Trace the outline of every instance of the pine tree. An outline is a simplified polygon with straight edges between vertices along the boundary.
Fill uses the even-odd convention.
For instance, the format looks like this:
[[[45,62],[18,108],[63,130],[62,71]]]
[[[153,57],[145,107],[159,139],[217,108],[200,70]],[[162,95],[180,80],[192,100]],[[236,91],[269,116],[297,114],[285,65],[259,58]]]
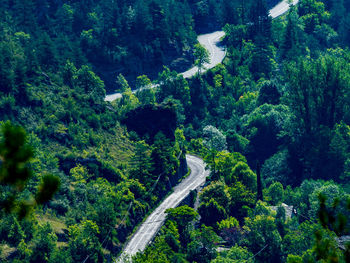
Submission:
[[[256,80],[261,77],[261,74],[266,75],[265,76],[269,74],[271,70],[271,54],[269,46],[271,42],[271,18],[268,11],[265,0],[258,0],[251,6],[250,13],[250,24],[248,28],[248,37],[253,40],[255,45],[254,52],[251,65],[250,66],[251,71],[256,74],[255,75]]]

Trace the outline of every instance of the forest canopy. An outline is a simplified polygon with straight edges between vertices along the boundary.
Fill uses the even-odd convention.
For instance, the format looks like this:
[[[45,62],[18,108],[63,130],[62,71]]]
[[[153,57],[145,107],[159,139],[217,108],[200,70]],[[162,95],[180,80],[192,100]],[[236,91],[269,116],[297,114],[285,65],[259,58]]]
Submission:
[[[0,178],[0,262],[110,262],[115,260],[142,221],[173,191],[176,184],[191,173],[186,164],[186,154],[193,154],[204,161],[209,175],[201,189],[194,190],[179,206],[166,210],[165,222],[152,242],[142,251],[131,258],[131,262],[349,262],[350,208],[350,92],[350,1],[302,0],[279,17],[272,19],[268,11],[279,1],[251,0],[247,1],[235,0],[68,0],[3,0],[0,4]],[[225,60],[208,71],[202,66],[209,61],[209,51],[197,42],[197,35],[222,30],[226,33],[221,42],[226,51]],[[196,65],[199,70],[190,78],[184,78],[180,73]],[[104,96],[117,90],[121,95],[115,100],[107,103]]]

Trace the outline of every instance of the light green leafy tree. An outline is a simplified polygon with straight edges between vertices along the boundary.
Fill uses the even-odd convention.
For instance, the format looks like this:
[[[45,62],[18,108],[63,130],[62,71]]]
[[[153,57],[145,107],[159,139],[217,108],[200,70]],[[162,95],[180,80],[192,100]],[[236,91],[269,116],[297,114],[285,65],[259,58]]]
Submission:
[[[103,262],[102,248],[100,243],[98,239],[98,235],[100,232],[98,226],[93,221],[89,220],[83,220],[80,224],[76,224],[69,227],[69,238],[68,243],[70,252],[74,262],[83,262],[83,261],[91,263]]]
[[[217,152],[219,151],[223,151],[227,149],[226,136],[214,126],[209,125],[203,128],[203,135],[204,139],[203,143],[206,147],[209,150],[207,155],[205,158],[206,161],[212,169],[213,174],[215,177],[216,173],[216,160]]]
[[[186,205],[175,208],[170,208],[165,211],[167,215],[166,218],[167,220],[171,220],[175,222],[179,231],[181,244],[185,245],[190,241],[189,232],[190,223],[198,218],[199,214],[192,208]]]
[[[224,251],[219,254],[218,257],[211,261],[211,263],[239,263],[243,262],[248,263],[253,263],[254,261],[253,254],[245,248],[237,245],[234,245],[236,246],[230,248],[228,251]]]
[[[268,201],[270,201],[272,205],[276,205],[283,202],[284,200],[284,191],[283,186],[280,182],[276,182],[272,184],[271,184],[267,190],[267,195]]]
[[[192,241],[188,244],[187,251],[187,257],[191,262],[195,262],[208,263],[215,258],[217,254],[215,245],[220,239],[216,234],[211,227],[203,225],[199,229],[192,231],[191,236]]]
[[[205,63],[210,63],[210,61],[209,52],[199,43],[194,46],[194,55],[196,59],[195,62],[195,64],[198,68],[198,75],[200,75]]]
[[[36,262],[41,263],[47,262],[48,259],[53,250],[56,248],[57,237],[55,233],[54,233],[50,224],[48,223],[47,223],[42,226],[39,226],[39,227],[36,232],[32,241],[33,241],[34,245],[33,252],[31,258],[31,262]]]
[[[250,250],[251,251],[256,254],[257,259],[262,262],[279,262],[281,255],[281,242],[282,240],[275,223],[275,219],[271,216],[267,215],[258,215],[253,218],[246,218],[245,223],[246,228],[249,232],[247,238]],[[256,253],[261,252],[258,254]]]
[[[138,98],[141,104],[145,105],[147,104],[151,104],[155,103],[156,100],[155,91],[152,87],[152,83],[150,79],[145,75],[140,75],[142,76],[138,76],[136,82],[136,88],[138,89],[136,93],[136,95]]]

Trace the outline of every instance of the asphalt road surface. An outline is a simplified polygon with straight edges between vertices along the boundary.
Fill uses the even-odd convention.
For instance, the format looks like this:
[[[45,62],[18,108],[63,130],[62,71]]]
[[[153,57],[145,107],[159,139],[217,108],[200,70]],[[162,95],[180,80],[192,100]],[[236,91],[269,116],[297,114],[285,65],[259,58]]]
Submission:
[[[221,39],[225,34],[223,31],[217,31],[212,33],[208,34],[199,35],[197,39],[199,43],[203,46],[209,51],[210,59],[210,63],[208,63],[204,64],[204,71],[205,71],[214,67],[223,61],[224,58],[226,54],[226,51],[224,47],[220,47],[218,44],[219,43]],[[198,67],[195,66],[187,71],[182,73],[179,73],[185,78],[189,78],[195,75],[198,71]]]
[[[278,17],[285,13],[289,10],[289,4],[287,0],[284,0],[278,4],[273,8],[270,11],[270,15],[273,19],[274,18]],[[300,1],[298,0],[293,0],[292,3],[294,5],[295,5]]]
[[[124,249],[123,254],[115,262],[125,262],[126,257],[134,255],[139,251],[143,251],[146,247],[153,239],[156,234],[164,222],[166,216],[165,211],[169,208],[173,208],[177,207],[184,198],[187,197],[191,190],[193,190],[200,186],[204,184],[208,175],[209,175],[209,171],[205,169],[205,164],[202,159],[191,155],[186,155],[187,164],[191,171],[190,175],[183,180],[178,185],[174,187],[172,194],[167,197],[141,225]]]

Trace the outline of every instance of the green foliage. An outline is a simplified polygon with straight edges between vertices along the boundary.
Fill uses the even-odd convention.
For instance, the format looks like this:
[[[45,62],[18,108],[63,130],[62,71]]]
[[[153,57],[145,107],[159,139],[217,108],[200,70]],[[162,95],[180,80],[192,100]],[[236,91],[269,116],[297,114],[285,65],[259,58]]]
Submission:
[[[216,249],[214,244],[219,241],[218,237],[212,229],[211,227],[203,226],[197,230],[193,231],[191,237],[192,241],[188,244],[187,253],[187,257],[190,261],[194,261],[200,263],[205,263],[210,262],[211,259],[215,258],[217,254]]]
[[[284,37],[282,45],[282,57],[285,58],[291,58],[296,57],[296,55],[301,53],[301,43],[300,45],[302,31],[300,18],[299,17],[294,6],[289,11],[287,17],[287,23],[286,28],[284,33]]]
[[[217,223],[217,228],[219,235],[223,240],[224,241],[226,246],[232,246],[237,244],[241,242],[242,238],[244,235],[244,233],[240,227],[237,219],[231,216],[229,216],[229,217]]]
[[[206,225],[209,226],[215,226],[216,228],[217,222],[218,222],[226,218],[226,213],[225,208],[218,204],[214,199],[210,199],[207,203],[202,202],[198,209],[199,214],[201,217],[201,222]]]
[[[287,119],[290,115],[288,107],[283,105],[279,105],[263,104],[250,113],[245,123],[244,122],[244,127],[247,132],[246,136],[249,140],[248,153],[249,158],[259,159],[262,163],[266,158],[270,157],[272,153],[276,152],[279,145],[281,144],[279,136],[283,129],[283,121]]]
[[[19,244],[20,242],[25,239],[26,236],[25,235],[24,231],[23,231],[21,226],[16,218],[13,218],[12,224],[10,226],[8,230],[8,234],[7,238],[9,243],[14,246],[20,245]]]
[[[70,174],[74,179],[74,184],[83,184],[87,183],[87,180],[92,176],[90,175],[89,175],[88,171],[85,167],[78,164],[79,165],[75,167],[70,170]]]
[[[284,236],[282,244],[283,252],[286,256],[290,254],[302,256],[302,255],[307,249],[311,248],[314,242],[315,236],[314,238],[314,234],[320,227],[316,223],[312,223],[308,221],[301,223],[296,229],[292,229],[288,230],[285,236]]]
[[[157,89],[157,100],[159,103],[163,102],[166,98],[171,97],[175,99],[180,101],[183,106],[187,108],[191,105],[191,99],[190,88],[188,83],[186,79],[184,79],[182,75],[177,74],[175,71],[171,71],[168,67],[164,67],[163,71],[158,74],[158,79],[157,81],[159,85]]]
[[[277,205],[283,202],[284,200],[284,192],[283,185],[279,182],[275,182],[268,187],[267,191],[267,195],[265,195],[267,199],[268,200],[270,201],[272,205]]]
[[[233,217],[229,217],[229,218],[223,220],[219,222],[218,222],[217,226],[218,224],[218,229],[220,230],[232,228],[237,227],[239,227],[239,223],[238,220]]]
[[[200,197],[201,202],[206,203],[210,202],[212,200],[216,201],[219,205],[223,207],[227,207],[230,197],[228,193],[228,188],[224,183],[219,181],[217,182],[214,181],[209,185],[204,188],[203,189],[200,193],[199,197]]]
[[[221,252],[217,258],[211,261],[213,263],[233,263],[246,262],[248,263],[253,262],[253,254],[246,249],[247,248],[242,247],[235,245],[237,246],[232,247],[227,251]]]
[[[24,199],[20,197],[20,193],[23,192],[28,181],[32,175],[32,171],[27,163],[33,156],[33,152],[30,146],[26,142],[26,134],[23,128],[17,126],[13,126],[10,122],[6,122],[2,127],[3,136],[0,145],[0,155],[1,159],[0,176],[0,182],[2,187],[9,186],[4,193],[1,201],[2,203],[1,208],[7,211],[15,211],[21,219],[27,215],[28,213],[35,205],[42,204],[50,200],[59,187],[59,181],[58,177],[50,175],[44,175],[35,196],[35,201],[30,199]]]
[[[330,144],[330,154],[331,158],[338,162],[334,166],[336,174],[340,174],[340,180],[345,182],[350,174],[349,165],[350,160],[348,156],[350,151],[349,145],[350,127],[343,122],[339,123],[341,124],[336,124],[333,133]],[[344,169],[342,172],[342,168]]]
[[[264,81],[261,85],[259,92],[259,95],[257,101],[257,105],[269,104],[273,104],[274,105],[279,104],[279,100],[281,95],[279,90],[278,83],[277,85],[276,81]]]
[[[287,183],[291,183],[289,179],[289,176],[291,172],[291,168],[288,164],[288,160],[289,154],[287,150],[283,150],[278,152],[269,158],[265,161],[262,167],[262,176],[265,184],[268,185],[274,182],[274,181],[278,181],[282,183],[283,185],[287,185]]]
[[[39,227],[33,239],[34,247],[32,252],[31,261],[32,262],[47,262],[50,255],[55,248],[56,246],[57,237],[55,233],[54,234],[49,222],[44,225]]]
[[[169,180],[176,175],[177,168],[179,167],[180,163],[177,157],[176,149],[173,148],[173,144],[171,140],[166,138],[163,133],[159,132],[155,137],[151,157],[155,167],[153,174],[160,178],[162,183],[157,185],[156,189],[160,192],[164,191],[168,183],[167,180]]]
[[[194,55],[196,59],[195,62],[195,64],[198,68],[198,74],[200,75],[202,70],[204,67],[205,63],[210,63],[210,60],[209,53],[205,47],[204,47],[199,43],[194,46]]]
[[[156,100],[155,93],[154,89],[152,88],[152,84],[149,78],[145,75],[140,75],[142,76],[138,76],[136,80],[136,87],[138,90],[136,95],[138,98],[141,104],[143,105],[155,103]]]
[[[289,254],[287,258],[287,263],[301,263],[303,262],[301,257],[299,256]]]
[[[241,221],[246,216],[248,211],[247,210],[248,207],[252,207],[255,203],[256,198],[254,192],[250,191],[247,187],[240,182],[237,182],[229,188],[229,193],[231,198],[230,207],[230,214],[234,216]]]
[[[256,191],[257,182],[256,175],[245,162],[238,162],[233,168],[231,173],[229,177],[226,180],[227,184],[230,185],[240,182],[253,192]]]
[[[5,184],[10,184],[15,186],[23,190],[25,182],[29,179],[31,175],[31,171],[28,166],[25,166],[26,162],[30,160],[33,156],[33,152],[30,146],[26,144],[26,134],[23,128],[17,126],[13,126],[10,122],[6,122],[2,127],[2,131],[1,152],[2,159],[1,172],[1,182]]]
[[[333,173],[332,162],[327,165],[326,158],[328,161],[327,153],[329,148],[331,129],[345,117],[345,109],[347,102],[343,100],[347,95],[347,91],[346,87],[349,80],[347,72],[346,74],[347,63],[345,59],[341,58],[336,58],[330,55],[325,55],[313,60],[304,60],[300,61],[296,64],[292,63],[287,67],[287,71],[290,87],[288,91],[288,102],[293,114],[293,121],[289,122],[287,127],[292,134],[294,143],[291,151],[295,158],[299,158],[301,163],[308,169],[312,166],[317,168],[309,175],[320,178],[327,178],[330,173]],[[297,156],[295,152],[295,147],[299,147]],[[299,135],[292,132],[298,130]],[[300,121],[294,122],[295,118]],[[338,178],[339,174],[333,177]],[[292,69],[291,65],[294,65]]]
[[[164,227],[160,230],[160,235],[156,237],[154,242],[152,246],[148,246],[143,253],[139,253],[133,258],[133,262],[183,262],[183,263],[187,262],[183,254],[179,253],[180,246],[178,229],[173,221],[167,221]]]
[[[102,248],[97,236],[100,232],[98,226],[93,221],[89,220],[84,220],[79,224],[73,225],[69,227],[69,242],[68,240],[70,252],[72,256],[73,261],[82,261],[86,260],[86,262],[103,262]]]
[[[204,145],[209,149],[212,149],[216,151],[221,151],[226,150],[226,138],[218,129],[214,127],[209,125],[209,126],[204,127],[203,132],[204,141]]]
[[[179,240],[183,246],[184,246],[190,242],[190,223],[197,219],[199,215],[197,211],[196,211],[192,208],[186,205],[175,208],[170,208],[165,211],[167,214],[166,219],[175,222],[178,229],[180,235]]]
[[[205,158],[206,161],[212,169],[214,180],[217,175],[216,162],[216,160],[217,152],[226,150],[227,146],[226,141],[226,136],[221,133],[218,129],[213,126],[209,125],[209,126],[204,127],[203,132],[204,141],[203,142],[204,146],[209,150],[206,155]]]
[[[140,104],[139,100],[132,92],[130,88],[127,88],[122,94],[122,98],[116,102],[117,110],[118,114],[120,119],[124,117],[125,117],[126,114],[132,110],[137,108]]]
[[[113,0],[85,1],[37,1],[4,0],[0,5],[0,119],[22,125],[29,132],[28,140],[16,127],[11,143],[6,145],[6,136],[1,137],[0,158],[1,201],[7,201],[8,206],[22,215],[37,202],[50,217],[57,215],[52,229],[32,215],[19,222],[12,214],[0,213],[2,252],[16,248],[18,252],[11,255],[14,262],[103,262],[104,254],[117,254],[134,227],[178,179],[179,157],[183,159],[187,143],[185,137],[191,142],[189,149],[202,155],[212,171],[209,184],[200,196],[199,210],[202,222],[212,225],[231,249],[215,258],[218,239],[212,229],[191,224],[198,218],[195,211],[183,208],[166,223],[152,245],[135,258],[135,262],[215,262],[268,261],[310,262],[345,258],[337,248],[332,231],[339,233],[349,215],[346,209],[347,187],[323,181],[306,181],[293,190],[287,183],[297,187],[305,178],[332,180],[346,184],[349,173],[349,73],[349,1],[325,1],[303,0],[285,16],[274,19],[272,27],[267,6],[273,6],[277,1],[203,1],[141,0],[135,1]],[[205,26],[224,27],[227,52],[223,64],[199,76],[186,80],[172,69],[183,71],[193,50],[198,70],[202,74],[209,55],[203,47],[195,44],[196,32],[208,30]],[[282,209],[275,216],[266,205],[256,201],[256,177],[251,168],[257,161],[262,164],[263,183],[270,186],[266,195],[274,205],[282,200],[283,187],[285,200],[293,209],[293,219],[285,221]],[[129,111],[142,112],[135,126],[147,128],[144,134],[128,133],[117,121],[126,118],[133,122]],[[110,91],[117,88],[124,96],[112,103],[104,103],[105,89]],[[320,192],[328,196],[327,201],[321,202],[324,231],[315,223],[320,202],[317,197]],[[153,78],[164,64],[172,65],[159,74],[156,87],[149,89],[151,83],[146,74]],[[167,108],[169,115],[146,110],[156,106],[156,102]],[[57,179],[45,174],[58,174],[62,185],[52,201],[48,202],[57,186]],[[5,171],[10,166],[22,176],[18,180]],[[68,223],[70,236],[54,225]],[[131,87],[135,85],[143,90],[133,95]],[[64,241],[57,246],[56,231]],[[319,233],[313,248],[313,232]],[[26,143],[35,147],[35,154],[30,149]],[[186,62],[178,66],[173,60]],[[18,148],[17,156],[11,147]],[[226,149],[244,154],[230,153]]]
[[[253,218],[247,218],[245,222],[246,227],[250,231],[247,238],[250,250],[254,253],[261,251],[256,257],[259,261],[264,262],[275,262],[279,261],[281,254],[281,237],[277,230],[277,228],[273,217],[264,215],[258,215]]]
[[[152,176],[153,164],[151,156],[151,150],[148,144],[144,141],[140,141],[136,143],[134,154],[131,161],[130,176],[133,178],[137,179],[144,184],[147,185],[148,179]]]
[[[106,94],[104,88],[105,87],[103,82],[89,67],[84,65],[76,72],[76,86],[80,88],[82,92],[88,94],[89,98],[90,96],[94,102],[101,103]]]
[[[298,8],[298,12],[301,18],[305,24],[305,32],[310,33],[312,33],[317,25],[319,25],[324,22],[325,22],[329,19],[330,15],[325,9],[324,3],[320,1],[312,0],[302,0]]]
[[[331,184],[326,184],[319,188],[315,189],[309,197],[310,206],[310,210],[309,214],[311,218],[316,218],[317,216],[317,212],[319,208],[319,195],[326,197],[327,201],[322,202],[325,206],[325,207],[329,208],[340,202],[340,200],[344,200],[344,202],[347,198],[347,195],[344,194],[342,190],[338,185],[330,183]],[[341,205],[345,206],[344,203]]]
[[[226,182],[228,181],[232,173],[232,169],[238,162],[242,162],[246,163],[247,162],[245,157],[239,153],[237,152],[232,153],[224,151],[225,152],[218,152],[215,159],[215,164],[217,172]],[[209,161],[207,163],[210,165]]]
[[[245,25],[234,25],[226,24],[223,29],[225,32],[225,40],[228,46],[238,47],[241,49],[243,45],[243,42],[246,37],[247,31],[247,26]]]
[[[189,224],[191,222],[197,218],[198,217],[198,213],[192,208],[191,208],[186,205],[185,206],[181,206],[176,208],[170,208],[166,210],[167,215],[167,219],[176,222],[177,225],[179,229],[184,230]]]

